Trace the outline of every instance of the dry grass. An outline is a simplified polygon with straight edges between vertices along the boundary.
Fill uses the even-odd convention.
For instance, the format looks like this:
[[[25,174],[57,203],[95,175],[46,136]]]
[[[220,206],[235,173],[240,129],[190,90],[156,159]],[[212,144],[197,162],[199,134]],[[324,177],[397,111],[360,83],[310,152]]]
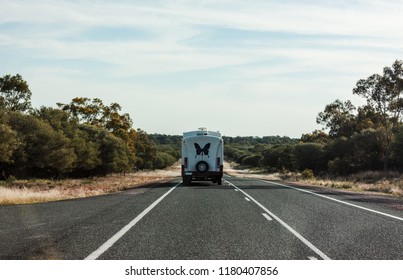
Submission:
[[[403,175],[396,172],[387,172],[369,171],[367,172],[362,172],[345,177],[339,177],[331,180],[329,179],[316,178],[306,181],[307,183],[315,185],[323,186],[340,189],[344,189],[353,191],[364,192],[374,192],[382,194],[389,194],[398,197],[403,197]]]
[[[63,199],[63,194],[59,190],[39,191],[32,190],[25,188],[20,189],[11,187],[12,188],[0,186],[0,205],[18,204],[31,203],[35,203]]]
[[[124,190],[149,183],[171,179],[180,175],[180,171],[178,171],[178,167],[175,166],[168,169],[155,171],[140,172],[123,175],[117,174],[89,179],[44,180],[18,180],[6,183],[7,182],[0,183],[0,205],[20,204],[24,204],[53,201],[92,196],[110,193]]]
[[[239,170],[235,163],[226,163],[225,168],[226,173],[233,175],[247,178],[251,178],[267,180],[297,182],[302,182],[302,184],[306,184],[333,188],[359,192],[374,192],[382,194],[392,195],[396,197],[403,197],[403,174],[396,172],[386,172],[372,171],[362,172],[345,177],[331,178],[321,178],[303,179],[301,173],[293,172],[271,173],[262,173],[261,171],[246,169]]]
[[[89,179],[44,180],[18,180],[6,183],[4,182],[0,183],[0,205],[20,204],[24,204],[44,202],[76,198],[92,196],[116,192],[124,190],[145,184],[159,181],[171,179],[180,175],[180,165],[176,163],[173,167],[163,170],[133,173],[124,175],[116,174],[104,177],[100,177]],[[225,163],[225,172],[228,174],[243,177],[277,181],[282,180],[326,187],[361,192],[374,192],[391,195],[398,197],[403,197],[403,175],[399,173],[369,172],[364,172],[352,175],[348,177],[332,179],[324,178],[315,178],[307,180],[303,180],[300,173],[293,173],[289,172],[266,174],[256,170],[242,169],[237,169],[233,163]]]

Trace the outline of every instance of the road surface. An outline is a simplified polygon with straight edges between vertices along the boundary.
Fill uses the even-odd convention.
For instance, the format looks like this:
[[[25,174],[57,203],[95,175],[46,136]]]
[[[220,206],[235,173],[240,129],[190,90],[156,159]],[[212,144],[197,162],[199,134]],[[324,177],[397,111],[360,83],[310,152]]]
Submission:
[[[393,199],[355,194],[348,195],[322,189],[293,187],[284,183],[239,178],[226,176],[222,187],[206,182],[195,183],[191,186],[183,186],[179,180],[161,184],[150,185],[115,194],[82,199],[28,205],[0,206],[0,259],[133,259],[171,259],[175,260],[188,259],[204,260],[217,259],[274,259],[278,260],[355,259],[403,259],[403,203],[401,199]]]

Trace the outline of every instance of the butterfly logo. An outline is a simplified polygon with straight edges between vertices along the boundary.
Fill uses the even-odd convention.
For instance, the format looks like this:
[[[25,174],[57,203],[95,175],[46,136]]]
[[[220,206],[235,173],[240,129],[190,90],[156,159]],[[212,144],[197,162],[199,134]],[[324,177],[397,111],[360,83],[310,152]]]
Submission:
[[[195,158],[196,157],[199,155],[204,155],[208,156],[211,143],[207,143],[202,149],[199,144],[195,143],[194,145],[196,149],[196,154]]]

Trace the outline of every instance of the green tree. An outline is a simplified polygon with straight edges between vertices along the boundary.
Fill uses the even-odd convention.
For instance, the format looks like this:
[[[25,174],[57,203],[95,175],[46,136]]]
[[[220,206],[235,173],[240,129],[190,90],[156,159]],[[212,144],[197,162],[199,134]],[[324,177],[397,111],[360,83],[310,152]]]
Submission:
[[[102,163],[100,167],[104,175],[115,172],[124,173],[130,171],[131,169],[129,157],[129,153],[125,144],[121,139],[111,134],[106,132],[102,132],[99,136],[100,144],[100,149],[101,153]]]
[[[343,136],[350,137],[356,130],[357,125],[356,122],[354,112],[356,109],[354,105],[348,100],[344,102],[337,100],[332,103],[327,105],[326,106],[324,111],[319,113],[316,120],[318,124],[326,125],[324,126],[329,129],[329,135],[335,138]]]
[[[263,157],[262,164],[264,166],[272,168],[279,170],[284,168],[288,170],[293,170],[294,168],[294,161],[292,157],[293,149],[294,149],[294,145],[287,144],[283,144],[281,145],[276,145],[268,148],[262,152]]]
[[[99,127],[104,129],[111,133],[116,137],[122,139],[125,145],[124,150],[127,151],[128,161],[129,166],[133,167],[140,162],[147,162],[148,166],[151,167],[151,163],[148,163],[149,160],[141,157],[151,156],[151,162],[155,159],[155,153],[153,154],[148,153],[148,149],[149,145],[147,141],[147,136],[141,135],[139,136],[137,131],[135,131],[132,127],[133,122],[128,114],[120,114],[121,106],[117,103],[112,103],[108,106],[104,104],[102,100],[98,98],[93,99],[81,97],[73,98],[69,104],[58,103],[57,105],[64,111],[68,112],[71,116],[71,118],[83,123]],[[137,152],[140,147],[141,156],[137,156]],[[127,171],[121,165],[121,169]],[[142,141],[146,141],[146,143],[139,143]],[[109,170],[108,168],[104,168],[105,170]],[[144,164],[138,164],[142,166]]]
[[[248,166],[255,167],[259,167],[261,164],[261,160],[262,162],[263,156],[260,154],[252,154],[254,155],[247,156],[242,159],[242,164],[244,164]]]
[[[156,144],[157,149],[157,153],[160,152],[165,153],[170,155],[177,160],[181,158],[181,147],[180,145],[170,144]]]
[[[155,144],[150,140],[145,132],[139,129],[137,131],[131,130],[130,140],[133,144],[136,151],[136,168],[141,169],[149,169],[153,167],[153,162],[155,161],[157,154],[157,148]]]
[[[80,176],[88,176],[97,174],[97,169],[101,166],[102,162],[101,155],[101,144],[95,136],[93,130],[97,130],[99,129],[91,125],[81,124],[77,133],[72,140],[72,146],[74,150],[77,157],[74,173]]]
[[[310,169],[317,173],[324,170],[324,146],[325,145],[317,143],[301,143],[294,146],[293,155],[295,161],[296,167],[299,170]]]
[[[67,111],[75,118],[81,122],[102,127],[113,133],[114,135],[127,141],[128,137],[128,132],[132,127],[132,121],[129,114],[120,114],[121,106],[117,103],[112,103],[108,106],[104,104],[102,100],[98,98],[93,99],[81,97],[73,98],[70,104],[56,103],[63,111]]]
[[[381,143],[382,135],[382,130],[368,129],[355,134],[351,138],[341,137],[328,144],[325,148],[325,157],[327,161],[328,171],[333,174],[338,175],[343,175],[364,170],[376,170],[382,167],[381,161],[382,149]]]
[[[377,113],[373,107],[368,105],[366,105],[358,108],[358,112],[356,118],[358,127],[357,132],[359,132],[368,129],[375,129],[382,128],[383,126],[381,117],[379,113]]]
[[[401,124],[397,129],[395,140],[392,146],[393,156],[393,161],[397,167],[401,170],[402,167],[403,169],[403,127]]]
[[[105,128],[116,136],[126,141],[127,141],[128,137],[128,132],[132,127],[133,123],[128,113],[122,114],[120,112],[122,107],[117,103],[113,103],[109,106],[105,106],[103,114],[103,119],[105,123]]]
[[[73,169],[76,158],[74,151],[71,147],[69,139],[65,137],[62,133],[57,132],[49,125],[36,117],[22,114],[18,112],[9,113],[9,124],[11,128],[17,132],[17,139],[20,144],[13,154],[13,162],[14,160],[13,171],[15,176],[30,177],[45,177],[52,176],[56,177],[69,172]]]
[[[2,123],[0,123],[0,164],[3,163],[10,163],[11,161],[12,155],[14,151],[18,146],[18,142],[16,138],[17,134],[11,127],[6,124]]]
[[[93,125],[104,126],[103,115],[102,111],[103,111],[105,106],[101,100],[97,98],[92,99],[83,97],[77,97],[72,99],[72,100],[69,104],[57,103],[57,106],[64,111],[68,112],[75,118],[81,122],[87,123]]]
[[[225,147],[225,157],[239,163],[241,163],[242,158],[249,154],[249,152],[247,152],[245,148],[240,145],[236,144],[230,144]]]
[[[130,153],[122,139],[115,136],[105,129],[103,128],[87,124],[79,124],[80,132],[80,137],[74,139],[73,145],[79,158],[77,162],[77,168],[76,172],[80,175],[89,175],[91,174],[106,175],[110,173],[119,172],[123,173],[126,172],[131,171],[132,167],[130,164]]]
[[[9,109],[13,111],[18,111],[25,112],[31,109],[31,96],[32,94],[26,81],[22,79],[22,75],[17,74],[13,76],[11,75],[6,75],[0,78],[0,107],[4,107]]]
[[[45,122],[52,127],[55,131],[63,133],[66,137],[70,139],[74,138],[78,130],[78,123],[76,119],[71,119],[69,113],[56,108],[42,106],[41,108],[33,111],[33,115]]]
[[[369,170],[377,170],[382,169],[382,129],[367,129],[355,134],[349,139],[350,145],[353,149],[352,154],[349,155],[354,161],[356,171]]]
[[[374,74],[365,79],[360,79],[353,90],[353,93],[366,99],[368,106],[372,107],[381,119],[384,137],[383,138],[383,155],[384,169],[388,170],[388,163],[390,155],[390,149],[393,138],[393,133],[401,118],[401,113],[403,109],[403,101],[402,97],[403,89],[403,62],[400,60],[396,60],[391,67],[385,67],[383,70],[383,75]]]
[[[311,133],[303,134],[301,137],[301,141],[305,143],[311,142],[316,143],[322,143],[324,144],[330,142],[329,135],[322,130],[316,130]]]
[[[5,163],[10,163],[11,161],[12,155],[15,149],[17,148],[18,144],[17,138],[17,134],[8,124],[8,117],[5,111],[1,109],[0,110],[0,175],[1,177],[2,169],[1,165]]]
[[[176,159],[175,157],[174,157],[170,154],[163,152],[157,151],[156,159],[155,160],[153,164],[153,168],[160,169],[170,166],[175,163]]]

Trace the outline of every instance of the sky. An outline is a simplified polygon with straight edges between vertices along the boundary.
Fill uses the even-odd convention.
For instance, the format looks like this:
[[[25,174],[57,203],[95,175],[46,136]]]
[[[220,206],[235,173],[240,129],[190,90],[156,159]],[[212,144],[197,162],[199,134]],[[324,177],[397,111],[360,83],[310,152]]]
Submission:
[[[122,106],[122,113],[130,113],[135,127],[150,133],[177,135],[202,127],[230,136],[260,136],[277,135],[297,138],[323,126],[316,124],[316,115],[336,99],[351,100],[356,105],[363,105],[366,101],[351,92],[358,80],[375,73],[382,73],[383,67],[392,65],[396,59],[403,59],[403,35],[402,28],[403,0],[338,0],[285,0],[281,1],[261,0],[78,0],[0,0],[0,76],[19,73],[27,81],[32,92],[33,107],[47,106],[56,107],[56,102],[69,103],[73,97],[101,98],[106,104],[117,102]]]

